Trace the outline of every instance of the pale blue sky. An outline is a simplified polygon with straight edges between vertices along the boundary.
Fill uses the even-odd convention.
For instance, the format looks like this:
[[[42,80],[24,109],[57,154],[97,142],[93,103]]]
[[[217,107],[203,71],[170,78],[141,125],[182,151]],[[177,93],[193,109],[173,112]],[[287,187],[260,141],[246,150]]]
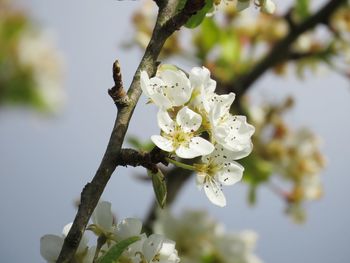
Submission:
[[[62,114],[53,119],[43,118],[21,110],[0,110],[0,246],[1,262],[43,262],[39,253],[39,237],[47,233],[59,234],[63,226],[74,218],[73,200],[78,197],[82,188],[94,175],[106,146],[113,123],[116,110],[106,91],[112,86],[111,66],[115,58],[120,59],[124,83],[128,86],[142,53],[137,50],[122,50],[117,44],[131,36],[130,16],[138,5],[138,1],[91,0],[57,1],[23,0],[21,2],[33,16],[56,33],[58,46],[62,49],[66,60],[66,88],[68,100]],[[250,209],[245,202],[246,190],[242,184],[226,189],[228,204],[226,209],[217,208],[210,204],[203,193],[198,192],[193,181],[187,184],[174,208],[178,211],[184,208],[207,208],[212,215],[223,222],[232,231],[249,228],[257,231],[260,236],[257,253],[267,263],[321,262],[344,263],[350,261],[350,234],[349,189],[350,181],[348,167],[350,152],[349,136],[350,132],[350,99],[349,82],[333,74],[323,76],[309,75],[307,81],[303,83],[292,78],[277,79],[269,74],[257,83],[253,90],[253,94],[277,99],[287,94],[294,94],[297,99],[296,109],[288,116],[295,127],[309,126],[324,139],[323,151],[329,163],[323,175],[326,195],[321,201],[308,205],[309,219],[303,226],[293,224],[282,212],[285,204],[266,189],[260,189],[258,206]],[[132,216],[143,217],[153,197],[152,188],[148,185],[134,180],[131,175],[144,170],[118,168],[106,189],[102,199],[112,201],[114,209],[120,217]],[[142,96],[130,126],[130,133],[146,138],[158,132],[156,124],[155,107],[145,104],[146,99]]]

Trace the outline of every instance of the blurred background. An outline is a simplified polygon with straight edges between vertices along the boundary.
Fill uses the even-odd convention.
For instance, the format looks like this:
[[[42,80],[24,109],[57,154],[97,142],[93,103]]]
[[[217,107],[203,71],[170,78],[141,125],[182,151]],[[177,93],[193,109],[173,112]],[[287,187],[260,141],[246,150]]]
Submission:
[[[3,262],[43,262],[39,252],[39,240],[42,235],[49,233],[59,234],[64,224],[72,221],[75,215],[74,201],[78,198],[82,188],[93,176],[99,164],[108,141],[115,117],[116,109],[107,93],[107,89],[113,86],[111,67],[116,58],[120,60],[125,88],[129,85],[142,54],[139,48],[121,49],[121,44],[131,39],[133,34],[132,15],[140,6],[140,1],[91,0],[61,1],[17,0],[12,4],[24,12],[45,31],[43,37],[53,44],[54,52],[47,48],[40,61],[44,62],[55,53],[56,65],[44,65],[64,76],[62,85],[43,95],[51,101],[50,105],[55,105],[54,114],[39,113],[47,107],[33,94],[33,103],[39,112],[24,107],[0,106],[0,254]],[[240,183],[225,191],[228,202],[227,209],[214,207],[206,198],[204,194],[197,191],[192,178],[182,191],[174,206],[175,213],[187,208],[208,210],[211,215],[222,222],[230,232],[251,228],[259,233],[257,253],[265,263],[320,262],[344,263],[350,260],[350,252],[347,248],[350,241],[350,213],[348,201],[350,197],[348,164],[350,153],[349,141],[350,127],[350,99],[349,80],[328,70],[318,74],[307,73],[304,82],[291,75],[281,79],[268,73],[254,85],[250,92],[251,97],[277,102],[287,95],[294,95],[295,106],[286,117],[291,127],[307,126],[322,138],[321,150],[327,160],[327,166],[322,172],[324,194],[321,200],[307,204],[308,218],[304,224],[295,224],[283,213],[286,204],[266,187],[259,188],[257,205],[251,208],[247,203],[247,186]],[[144,173],[144,169],[118,168],[109,183],[102,198],[111,202],[118,217],[123,218],[132,216],[144,218],[153,200],[153,190],[149,184],[135,179],[135,175]],[[150,136],[159,132],[156,122],[156,107],[146,104],[146,98],[142,95],[130,125],[129,134],[147,140]],[[291,1],[277,1],[278,11],[283,12]],[[196,64],[184,63],[183,68],[188,69]]]

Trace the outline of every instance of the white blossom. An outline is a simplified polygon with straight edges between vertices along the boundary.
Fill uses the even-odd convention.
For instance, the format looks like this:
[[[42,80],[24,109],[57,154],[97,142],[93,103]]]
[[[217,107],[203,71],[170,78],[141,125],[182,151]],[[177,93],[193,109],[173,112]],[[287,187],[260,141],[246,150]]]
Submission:
[[[72,225],[72,222],[63,227],[62,236],[52,235],[53,234],[44,235],[40,240],[40,253],[43,258],[49,263],[53,263],[57,261],[58,257],[63,245],[64,239],[67,235]],[[78,248],[76,252],[76,257],[78,258],[77,262],[82,263],[92,263],[92,258],[91,256],[94,249],[92,248],[88,248],[88,239],[85,233],[84,233],[79,244]]]
[[[103,234],[107,236],[109,233],[113,233],[115,228],[113,216],[111,209],[111,203],[106,201],[102,201],[97,204],[97,205],[91,217],[93,224],[99,234]]]
[[[138,236],[140,235],[142,227],[142,223],[141,220],[134,218],[127,218],[118,223],[115,232],[117,239],[117,240],[121,240],[129,238],[129,237]]]
[[[243,152],[247,156],[252,149],[251,137],[256,129],[253,126],[247,123],[245,116],[238,115],[234,116],[229,113],[230,104],[233,102],[232,95],[228,94],[229,95],[222,95],[217,98],[214,105],[209,117],[212,129],[212,134],[214,139],[219,143],[229,150],[236,152],[237,155],[239,152]]]
[[[222,185],[232,185],[236,183],[241,180],[243,174],[244,168],[239,164],[235,160],[242,158],[249,154],[249,151],[243,152],[234,152],[226,149],[222,146],[217,144],[214,151],[209,155],[202,157],[202,164],[196,164],[197,173],[196,180],[197,185],[200,189],[204,188],[205,193],[209,200],[214,204],[218,206],[222,207],[226,206],[226,199],[222,191]]]
[[[178,263],[180,260],[178,256],[177,250],[175,248],[175,242],[167,239],[163,236],[158,234],[153,234],[147,238],[145,234],[142,234],[139,241],[134,243],[130,246],[128,248],[123,255],[123,257],[127,257],[134,263],[149,263],[153,262],[162,263]]]
[[[196,109],[200,110],[204,109],[208,113],[210,109],[210,99],[214,94],[216,86],[216,81],[210,78],[210,72],[207,68],[203,67],[193,67],[189,75],[189,79],[193,90],[190,104]]]
[[[151,136],[151,140],[161,149],[168,152],[175,152],[178,157],[185,158],[192,158],[210,153],[214,150],[214,146],[208,141],[196,135],[196,133],[200,127],[202,122],[202,116],[191,110],[186,106],[179,111],[176,116],[176,121],[172,120],[167,112],[162,110],[158,111],[158,124],[162,131],[162,135],[155,135]]]
[[[185,73],[180,70],[174,69],[166,69],[162,70],[158,70],[157,74],[158,75],[150,79],[146,71],[141,71],[140,80],[141,88],[145,95],[155,104],[162,109],[169,109],[173,107],[180,106],[184,105],[190,99],[192,92],[190,82]]]

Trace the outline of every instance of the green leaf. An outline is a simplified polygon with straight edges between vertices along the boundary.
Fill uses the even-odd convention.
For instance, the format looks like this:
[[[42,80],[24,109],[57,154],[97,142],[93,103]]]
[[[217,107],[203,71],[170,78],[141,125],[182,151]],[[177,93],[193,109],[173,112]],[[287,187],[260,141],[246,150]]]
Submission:
[[[112,263],[117,261],[125,249],[127,249],[128,246],[140,240],[140,237],[136,236],[126,239],[121,241],[116,244],[109,249],[98,261],[98,263]]]
[[[185,25],[188,28],[194,28],[201,24],[201,23],[204,19],[209,11],[212,10],[213,6],[213,0],[206,0],[206,2],[203,8],[190,18]]]
[[[154,191],[156,198],[158,203],[161,208],[164,208],[165,204],[166,204],[167,190],[165,179],[164,175],[163,174],[159,168],[157,173],[152,173],[149,169],[148,171],[148,175],[151,177]]]
[[[299,18],[304,19],[310,15],[310,1],[308,0],[297,0],[296,3],[295,8],[296,14],[297,14]]]
[[[138,138],[135,136],[130,136],[127,138],[127,142],[132,146],[137,149],[141,151],[145,151],[147,152],[151,151],[154,147],[155,146],[153,142],[149,140],[150,141],[142,141]]]

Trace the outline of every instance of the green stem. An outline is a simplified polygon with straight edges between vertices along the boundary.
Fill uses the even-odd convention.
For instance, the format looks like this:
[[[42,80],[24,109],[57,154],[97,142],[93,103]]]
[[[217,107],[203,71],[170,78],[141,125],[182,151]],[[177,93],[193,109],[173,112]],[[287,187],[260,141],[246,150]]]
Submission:
[[[168,157],[165,157],[165,160],[170,163],[174,164],[176,166],[184,169],[193,171],[197,171],[197,170],[194,166],[186,164],[183,163],[175,160]]]

